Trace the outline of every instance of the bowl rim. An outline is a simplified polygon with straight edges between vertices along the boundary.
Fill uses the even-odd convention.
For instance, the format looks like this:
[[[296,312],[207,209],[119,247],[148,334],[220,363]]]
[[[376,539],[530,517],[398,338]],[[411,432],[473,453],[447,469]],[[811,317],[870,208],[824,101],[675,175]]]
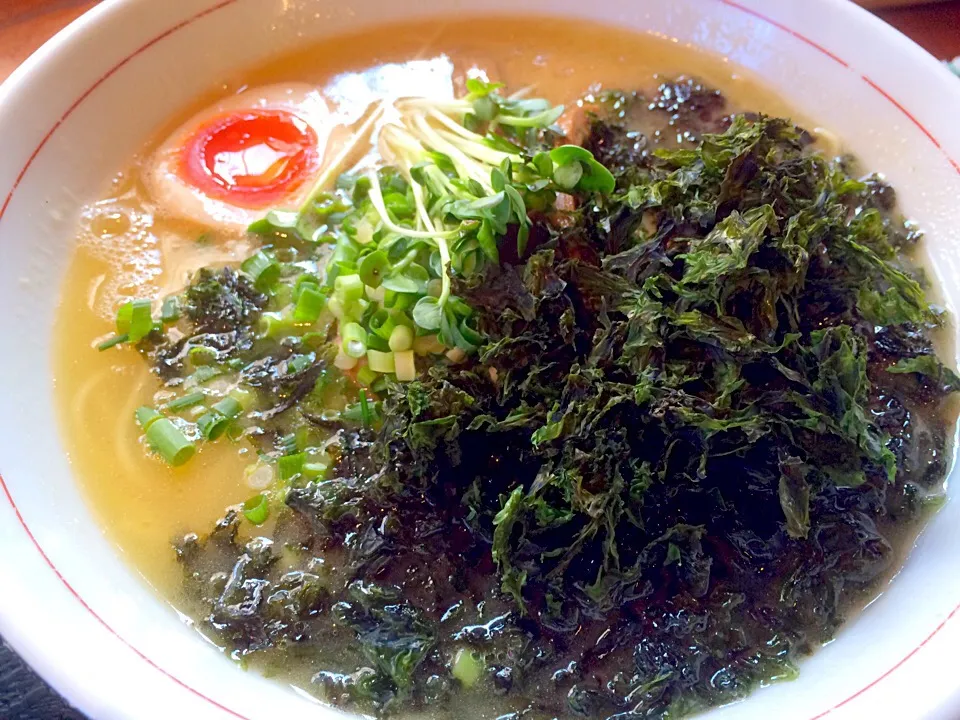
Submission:
[[[76,42],[82,42],[106,19],[148,2],[148,0],[104,0],[88,10],[53,36],[12,72],[0,87],[0,106],[4,105],[32,83],[32,75]],[[77,98],[43,137],[17,175],[0,207],[0,224],[24,177],[41,152],[64,122],[99,87],[135,58],[182,29],[242,0],[220,0],[210,4],[156,35],[117,62]],[[52,572],[68,592],[102,627],[151,667],[214,708],[240,720],[247,720],[247,716],[224,705],[193,687],[156,663],[113,629],[79,594],[51,560],[25,520],[4,478],[0,474],[0,487],[23,532]],[[844,15],[852,26],[865,27],[888,43],[896,45],[899,52],[908,53],[929,73],[934,81],[955,92],[957,80],[940,62],[912,40],[863,8],[844,0],[817,0]],[[22,632],[4,604],[0,601],[0,629],[16,651],[37,666],[41,676],[49,676],[54,649],[38,647]],[[803,42],[845,68],[852,68],[840,51],[833,51],[764,11],[734,0],[703,0],[708,4],[718,3],[748,15]],[[960,611],[960,601],[951,612],[918,644],[885,672],[809,720],[819,720],[854,701],[888,678],[916,655],[947,626]],[[862,72],[861,79],[893,106],[929,140],[960,175],[960,162],[944,146],[935,134],[892,94]],[[72,684],[59,677],[51,683],[70,702],[87,709],[95,706],[90,690],[78,684]],[[960,699],[960,680],[951,695],[951,705]],[[762,0],[743,0],[760,7]]]

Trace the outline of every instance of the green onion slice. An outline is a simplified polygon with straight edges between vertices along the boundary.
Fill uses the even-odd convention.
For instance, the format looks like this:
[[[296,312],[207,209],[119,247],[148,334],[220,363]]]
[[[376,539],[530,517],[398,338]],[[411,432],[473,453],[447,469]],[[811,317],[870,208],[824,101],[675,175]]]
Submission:
[[[336,278],[334,285],[334,297],[345,307],[363,298],[364,292],[364,284],[359,275],[353,274],[341,275]]]
[[[117,335],[127,335],[129,341],[135,343],[145,337],[153,330],[152,303],[148,300],[132,300],[121,306],[117,313],[116,319]]]
[[[121,334],[119,335],[115,335],[107,340],[99,344],[97,347],[100,352],[104,351],[118,345],[129,341],[129,335],[125,334]]]
[[[308,285],[303,285],[294,310],[293,318],[295,323],[300,324],[313,324],[318,320],[326,304],[326,297],[318,290],[314,286]]]
[[[385,309],[380,309],[370,317],[368,324],[369,330],[384,340],[389,340],[390,336],[397,325],[398,312]]]
[[[218,412],[226,418],[230,420],[234,420],[241,414],[243,409],[241,403],[233,397],[227,396],[213,405],[212,409]]]
[[[242,263],[241,270],[252,279],[256,288],[262,292],[271,289],[279,279],[281,274],[280,265],[272,258],[263,251],[259,251]]]
[[[163,417],[153,419],[145,429],[146,438],[151,447],[164,458],[167,463],[175,467],[182,465],[192,458],[196,451],[196,447],[170,419]]]
[[[262,525],[269,518],[269,500],[265,494],[260,494],[247,500],[243,506],[243,515],[254,525]]]
[[[295,453],[297,454],[287,455],[280,458],[277,463],[279,476],[281,480],[289,480],[301,473],[306,457],[306,453]]]
[[[162,409],[172,412],[176,412],[193,407],[204,402],[205,396],[203,392],[197,391],[174,399],[166,403]]]
[[[343,325],[341,329],[342,347],[344,354],[353,358],[361,358],[366,354],[368,337],[366,331],[357,323],[351,322]]]

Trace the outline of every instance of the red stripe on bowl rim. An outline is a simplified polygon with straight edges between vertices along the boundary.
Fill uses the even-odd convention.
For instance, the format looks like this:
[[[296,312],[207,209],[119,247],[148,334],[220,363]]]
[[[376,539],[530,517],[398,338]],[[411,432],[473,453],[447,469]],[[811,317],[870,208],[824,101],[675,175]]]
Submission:
[[[795,37],[833,60],[845,68],[851,67],[847,62],[815,41],[785,25],[753,9],[740,4],[732,0],[719,0],[724,4],[773,26]]]
[[[158,35],[117,63],[84,92],[64,113],[41,140],[16,178],[0,209],[0,224],[3,219],[17,190],[34,162],[56,132],[81,104],[109,79],[134,59],[167,38],[197,21],[233,4],[239,0],[220,0],[222,1],[186,19]],[[98,623],[145,662],[184,689],[218,709],[240,720],[249,720],[249,718],[229,708],[192,687],[163,668],[125,639],[91,608],[53,563],[28,526],[2,475],[0,475],[0,486],[26,535],[44,561],[67,590]],[[819,720],[860,697],[899,669],[933,639],[960,610],[959,603],[929,635],[886,672],[847,698],[810,719]],[[850,69],[850,64],[834,53],[805,35],[758,11],[732,0],[716,0],[725,5],[770,25],[798,39],[845,68]],[[861,79],[894,106],[916,126],[944,156],[956,171],[960,175],[960,163],[949,156],[935,136],[900,102],[866,75],[861,75]]]

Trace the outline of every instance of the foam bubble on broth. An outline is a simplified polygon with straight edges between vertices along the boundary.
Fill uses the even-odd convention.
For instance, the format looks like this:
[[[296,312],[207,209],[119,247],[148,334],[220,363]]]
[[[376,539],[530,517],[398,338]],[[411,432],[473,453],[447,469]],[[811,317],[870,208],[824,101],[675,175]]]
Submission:
[[[118,305],[126,300],[156,291],[156,280],[162,272],[162,257],[156,237],[153,233],[154,218],[150,208],[140,201],[135,188],[128,186],[124,178],[118,178],[119,192],[113,196],[84,208],[81,214],[78,237],[80,248],[105,266],[106,271],[88,299],[93,310],[104,319],[112,317]]]

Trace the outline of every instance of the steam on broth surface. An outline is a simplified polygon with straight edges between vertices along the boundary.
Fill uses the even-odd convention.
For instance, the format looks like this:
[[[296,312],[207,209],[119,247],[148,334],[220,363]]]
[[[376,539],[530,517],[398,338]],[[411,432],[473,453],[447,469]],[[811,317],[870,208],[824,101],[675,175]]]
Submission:
[[[949,418],[942,402],[956,378],[935,359],[924,333],[937,322],[914,292],[913,270],[900,256],[917,238],[897,217],[890,189],[874,178],[862,184],[846,175],[852,165],[825,166],[810,160],[813,137],[774,122],[750,141],[714,140],[715,155],[683,156],[711,133],[748,136],[758,113],[806,124],[791,108],[721,59],[660,39],[587,24],[543,19],[503,18],[384,28],[325,44],[227,81],[225,98],[212,98],[169,137],[161,137],[113,181],[104,199],[83,211],[77,254],[64,287],[57,335],[57,383],[72,462],[104,530],[130,562],[163,597],[192,616],[222,644],[330,701],[377,712],[411,711],[439,717],[488,717],[529,712],[531,717],[575,716],[608,717],[632,710],[630,717],[655,717],[667,707],[681,714],[742,697],[753,686],[792,675],[792,660],[828,638],[849,611],[870,596],[915,532],[925,504],[942,489]],[[497,407],[510,408],[512,423],[450,400],[471,423],[469,432],[503,423],[502,433],[482,442],[459,435],[457,453],[490,474],[490,503],[471,499],[486,486],[445,491],[426,484],[417,502],[398,491],[394,517],[381,503],[381,490],[365,498],[359,489],[345,516],[357,518],[351,532],[323,514],[335,501],[318,490],[329,477],[380,476],[365,448],[407,442],[398,456],[418,463],[417,477],[447,478],[454,453],[434,447],[436,467],[423,464],[426,450],[409,440],[419,412],[434,412],[428,399],[413,400],[411,387],[385,390],[380,376],[405,380],[399,361],[413,350],[413,335],[431,339],[429,319],[410,328],[410,344],[403,345],[403,332],[385,337],[387,349],[375,350],[373,311],[335,313],[329,303],[347,298],[387,309],[379,278],[397,264],[381,234],[390,223],[434,223],[395,204],[415,196],[409,179],[384,178],[380,209],[355,180],[384,160],[362,131],[373,122],[380,128],[381,146],[394,154],[390,163],[401,163],[410,138],[382,130],[385,123],[400,123],[405,105],[392,102],[405,97],[452,100],[469,94],[485,100],[490,89],[477,90],[487,81],[505,84],[504,94],[529,88],[527,96],[568,108],[559,121],[571,144],[586,145],[592,154],[552,153],[548,171],[534,163],[529,170],[544,173],[521,187],[531,219],[529,254],[518,245],[518,230],[527,214],[509,216],[512,230],[493,233],[507,280],[490,281],[467,287],[471,271],[464,265],[440,265],[424,260],[423,313],[431,313],[448,295],[472,298],[477,320],[467,311],[454,335],[464,342],[445,342],[442,328],[435,354],[416,355],[415,368],[421,376],[433,364],[451,375],[427,384],[434,402],[451,388],[476,394],[475,405],[486,403],[474,377],[467,381],[457,368],[471,367],[487,336],[520,341],[519,319],[511,319],[510,330],[483,325],[494,306],[512,318],[516,277],[513,267],[525,268],[526,296],[546,317],[563,309],[562,299],[576,287],[576,311],[633,314],[612,302],[609,277],[590,307],[589,281],[576,266],[613,268],[617,283],[629,279],[633,294],[653,280],[637,267],[658,267],[665,277],[685,266],[673,289],[632,297],[632,304],[656,302],[660,327],[691,328],[689,336],[660,339],[641,363],[622,365],[617,358],[601,360],[602,328],[613,327],[606,318],[572,344],[597,343],[595,351],[571,361],[559,345],[547,356],[529,352],[543,368],[568,363],[563,378],[579,375],[590,357],[620,390],[610,412],[628,396],[641,407],[640,388],[648,362],[657,365],[659,374],[645,393],[664,386],[697,400],[670,410],[670,419],[635,445],[676,445],[680,454],[703,453],[700,468],[679,467],[666,450],[661,467],[640,452],[627,470],[606,468],[626,489],[621,493],[583,476],[557,492],[566,497],[522,507],[554,482],[550,473],[530,471],[534,462],[558,476],[571,477],[581,460],[562,460],[565,445],[588,455],[566,418],[569,396],[555,397],[556,405],[533,409],[530,386],[520,390],[522,402],[502,397]],[[321,217],[333,237],[343,216],[365,212],[348,221],[350,241],[360,255],[350,260],[365,278],[354,299],[348,281],[338,284],[325,273],[330,252],[334,264],[344,260],[334,251],[289,250],[278,237],[300,231],[275,219],[268,228],[249,234],[243,228],[271,208],[296,209],[312,194],[311,187],[329,175],[328,191],[347,168],[357,173],[342,199],[348,204]],[[239,324],[248,312],[262,321],[249,329],[278,341],[264,372],[290,375],[294,380],[269,392],[278,405],[288,402],[315,424],[289,428],[280,422],[284,413],[258,399],[265,380],[249,368],[261,338],[243,338],[244,349],[213,347],[197,353],[197,345],[176,346],[188,318],[194,330],[209,319],[206,335],[227,334],[221,323],[227,315],[197,319],[206,312],[197,293],[180,295],[185,285],[202,286],[220,291],[228,285],[236,306],[227,314]],[[874,272],[905,298],[901,308],[881,308],[881,299],[861,298],[845,309],[838,297],[795,289],[807,283],[836,283],[826,249],[812,250],[827,235],[852,222],[862,237],[851,252],[865,277]],[[710,270],[730,260],[721,248],[704,255],[697,293],[729,283],[752,263],[770,278],[770,291],[797,295],[796,304],[774,299],[750,324],[735,319],[763,306],[761,297],[718,290],[716,325],[698,300],[684,300],[677,287],[691,288],[695,249],[720,239],[730,248],[756,242],[741,264],[730,263],[725,271]],[[179,317],[144,335],[139,353],[127,345],[97,353],[97,345],[114,336],[118,308],[136,299],[160,300],[180,296]],[[801,599],[785,615],[785,637],[769,638],[763,620],[737,640],[712,630],[722,605],[726,622],[745,622],[777,604],[768,594],[789,582]],[[233,210],[211,184],[199,193],[181,176],[229,181],[248,172],[272,183],[265,202]],[[144,433],[157,418],[140,414],[142,427],[132,420],[140,408],[157,409],[171,417],[171,437],[200,450],[180,467],[173,467],[149,449]],[[841,566],[836,579],[840,599],[820,628],[809,625],[820,599],[806,548],[815,544]],[[491,93],[513,141],[522,147],[529,141],[548,149],[565,141],[544,138],[535,119],[540,106],[518,106],[519,125],[509,126],[510,98]],[[783,430],[761,412],[746,411],[750,402],[763,406],[766,398],[737,396],[764,385],[783,389],[784,398],[778,409],[791,424],[795,453],[764,439]],[[247,597],[226,578],[238,557],[245,559],[249,582],[271,590],[283,610],[262,608],[249,617],[236,615]],[[269,304],[288,291],[291,309],[315,291],[325,304],[312,318],[314,340],[304,339],[304,330],[280,329],[284,314]],[[720,198],[694,222],[686,211],[697,203],[664,194],[688,192],[688,183],[708,185],[711,162],[718,162]],[[664,260],[655,254],[633,256],[628,270],[613,248],[615,231],[630,214],[628,235],[638,243],[661,241]],[[838,452],[851,452],[847,467],[817,466],[813,455],[803,455],[803,433],[822,433]],[[834,194],[834,205],[816,212],[838,213],[831,228],[814,223],[803,185],[804,172]],[[177,165],[183,147],[199,132],[206,147],[221,149],[192,176]],[[264,245],[285,269],[281,286],[259,286],[264,268],[244,262]],[[696,378],[670,379],[671,364],[654,360],[666,347],[710,381],[697,387]],[[496,365],[497,352],[484,348],[481,376],[500,388],[510,387],[506,365]],[[746,568],[763,566],[765,555],[792,557],[793,567],[776,567],[775,578],[746,581]],[[531,290],[530,277],[543,270],[548,247],[559,265],[544,276],[566,286],[564,291]],[[458,214],[458,233],[480,235],[471,223],[496,225],[479,205]],[[525,318],[540,350],[558,333],[574,333],[583,316],[567,325],[532,328],[533,319]],[[246,436],[203,442],[205,418],[214,417]],[[244,132],[263,125],[285,140],[250,150]],[[612,393],[595,375],[583,374],[579,404],[595,402],[590,393]],[[533,438],[534,456],[509,444],[530,415],[539,418],[523,438]],[[738,457],[748,479],[725,497],[725,477],[734,470],[727,457]],[[300,388],[307,380],[329,417],[308,414]],[[615,543],[626,527],[647,545],[640,557]],[[836,322],[838,330],[824,334],[803,327],[803,313],[823,314],[825,328]],[[768,172],[784,181],[775,198],[770,188],[752,189],[751,182]],[[437,528],[414,542],[400,530],[388,530],[392,524]],[[764,518],[753,526],[730,519],[730,506]],[[818,381],[812,358],[835,370],[834,385]],[[865,329],[863,315],[886,312],[885,330]],[[642,495],[665,507],[678,502],[677,508],[659,514],[640,509]],[[200,268],[241,267],[243,272],[196,277]],[[794,274],[770,254],[782,251],[804,269]],[[375,547],[359,562],[356,537],[364,535]],[[645,574],[656,553],[663,568],[655,583]],[[258,426],[229,423],[241,412],[260,419]],[[298,143],[304,138],[315,139],[320,150],[315,159]],[[225,115],[240,106],[249,110],[238,127]],[[277,109],[292,108],[305,123],[288,123]],[[625,453],[628,446],[612,441],[605,452],[599,443],[593,452]],[[370,241],[382,246],[382,266],[371,259]],[[651,151],[679,149],[679,154],[650,161]],[[351,337],[362,346],[363,363],[349,353]],[[284,173],[298,163],[307,169],[293,182]],[[218,368],[200,380],[182,369]],[[193,395],[202,398],[175,411],[165,408]],[[640,637],[635,629],[645,624],[666,629]],[[206,536],[229,507],[228,521],[207,540]],[[488,249],[480,238],[476,254],[483,269]],[[690,423],[673,441],[665,428]],[[578,532],[563,536],[565,523],[584,523]],[[293,267],[318,282],[290,279]],[[482,448],[498,462],[490,464],[474,455]],[[751,149],[768,142],[770,153],[754,156]],[[730,114],[752,113],[739,125],[729,120]],[[629,580],[628,555],[636,562],[637,576]],[[737,653],[750,657],[751,669],[738,665]],[[534,205],[545,191],[552,198],[544,208]],[[470,124],[455,108],[446,117]],[[437,567],[419,568],[433,552]],[[608,173],[617,186],[600,191]],[[382,117],[374,113],[383,100],[390,101]],[[718,503],[719,510],[704,510],[707,498]],[[388,356],[390,364],[378,372],[374,365]],[[772,466],[779,474],[772,480],[763,475]],[[876,477],[889,474],[889,491]],[[220,414],[206,407],[219,398]],[[436,534],[449,535],[438,550]],[[470,511],[442,510],[443,503]],[[882,362],[897,370],[884,376]],[[367,522],[379,511],[381,525]],[[159,332],[174,333],[173,339],[159,339]],[[627,414],[618,423],[640,422]],[[528,119],[532,135],[520,133]],[[504,483],[504,476],[516,472],[516,480]],[[452,289],[442,280],[456,275]],[[604,430],[619,437],[616,424]],[[456,175],[440,162],[439,172]],[[827,506],[843,509],[828,517]],[[356,381],[369,388],[358,395]],[[441,123],[436,129],[458,135]],[[913,336],[899,331],[909,323]],[[788,240],[799,249],[783,250]],[[770,652],[756,650],[765,641]],[[232,604],[223,599],[239,592]],[[839,212],[849,204],[849,218]],[[862,583],[850,579],[861,571]],[[515,458],[518,468],[505,468]],[[808,413],[802,423],[795,414]]]

